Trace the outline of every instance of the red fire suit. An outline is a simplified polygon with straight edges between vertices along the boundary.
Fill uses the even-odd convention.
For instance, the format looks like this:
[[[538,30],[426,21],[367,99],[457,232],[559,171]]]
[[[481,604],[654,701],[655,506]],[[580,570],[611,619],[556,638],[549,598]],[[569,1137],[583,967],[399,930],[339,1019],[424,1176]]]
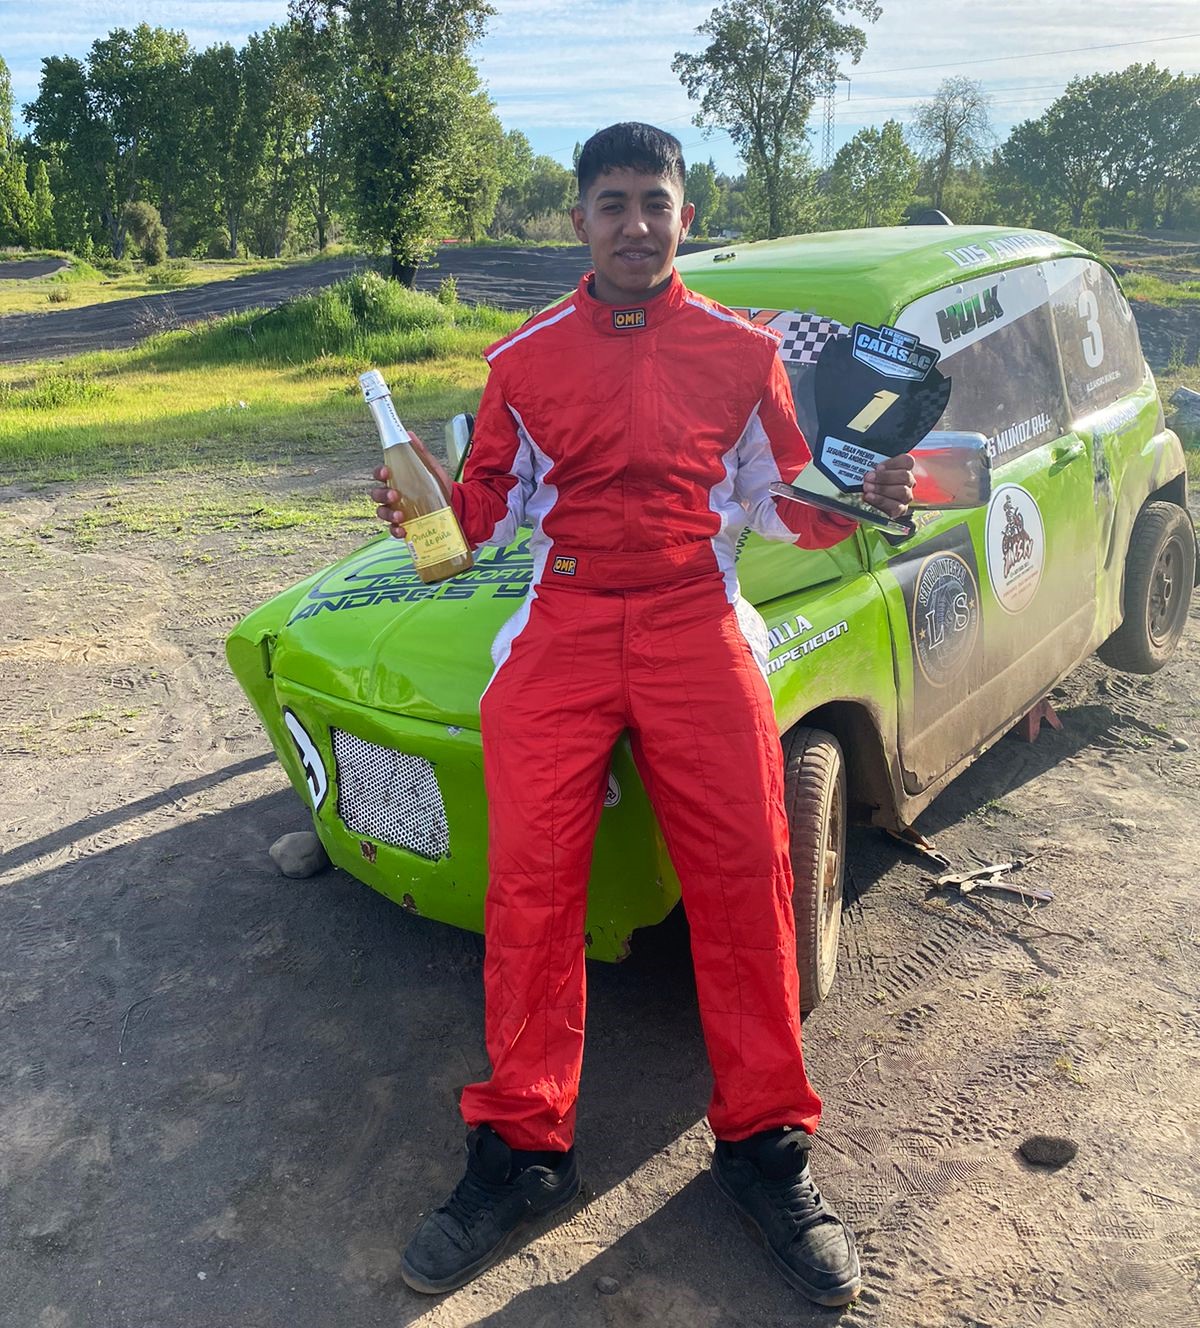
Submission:
[[[715,1082],[708,1115],[716,1136],[731,1141],[784,1123],[815,1130],[821,1106],[803,1067],[781,750],[765,675],[766,634],[763,622],[738,592],[734,545],[744,527],[813,548],[844,539],[854,522],[768,496],[771,480],[793,480],[809,459],[774,336],[687,289],[676,273],[665,293],[628,309],[595,300],[585,276],[576,292],[488,350],[490,370],[463,479],[453,490],[453,508],[471,545],[507,544],[523,524],[533,527],[531,593],[492,646],[496,669],[481,706],[489,827],[490,882],[486,902],[486,1031],[492,1078],[465,1088],[461,1106],[468,1125],[489,1122],[514,1149],[566,1149],[572,1142],[584,1036],[586,885],[613,745],[625,730],[678,874],[690,927],[702,1024]]]

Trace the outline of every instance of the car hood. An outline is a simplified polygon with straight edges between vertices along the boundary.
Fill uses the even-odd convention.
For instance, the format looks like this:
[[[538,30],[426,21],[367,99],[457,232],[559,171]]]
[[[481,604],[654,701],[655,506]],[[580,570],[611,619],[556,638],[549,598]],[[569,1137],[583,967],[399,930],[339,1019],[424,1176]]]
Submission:
[[[308,584],[279,631],[271,655],[272,672],[295,683],[372,708],[473,728],[478,728],[478,700],[492,673],[491,643],[502,624],[522,605],[531,578],[532,563],[526,538],[503,550],[481,550],[471,571],[437,585],[425,585],[417,575],[405,544],[385,535],[333,565]]]
[[[271,672],[294,683],[367,707],[477,729],[478,700],[494,669],[490,646],[500,628],[523,604],[533,572],[527,531],[509,548],[479,550],[473,569],[438,585],[425,585],[416,574],[406,545],[385,535],[339,561],[309,581],[293,602],[271,648]],[[831,549],[806,551],[749,537],[743,545],[738,567],[744,595],[772,620],[770,602],[805,588],[823,584],[857,570],[857,553],[853,539]]]

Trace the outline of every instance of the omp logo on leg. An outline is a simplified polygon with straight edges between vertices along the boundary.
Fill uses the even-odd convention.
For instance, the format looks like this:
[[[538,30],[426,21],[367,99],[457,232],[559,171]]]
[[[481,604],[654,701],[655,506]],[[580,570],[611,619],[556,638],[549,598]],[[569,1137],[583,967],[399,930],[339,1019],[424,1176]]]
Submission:
[[[617,329],[627,329],[644,327],[646,322],[645,308],[614,310],[612,315],[613,327]]]
[[[552,569],[555,574],[574,576],[576,573],[576,569],[577,561],[575,557],[558,556],[554,560]]]

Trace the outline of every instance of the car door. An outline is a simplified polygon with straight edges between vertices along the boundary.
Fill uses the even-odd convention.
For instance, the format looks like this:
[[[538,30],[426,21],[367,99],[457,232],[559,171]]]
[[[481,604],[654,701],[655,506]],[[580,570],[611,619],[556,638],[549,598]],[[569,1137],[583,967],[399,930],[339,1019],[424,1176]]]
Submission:
[[[966,511],[922,513],[915,536],[898,543],[872,532],[872,560],[887,594],[897,652],[899,750],[906,791],[919,792],[1016,719],[1088,650],[1094,621],[1096,523],[1087,439],[1071,431],[1055,340],[1046,274],[1037,264],[964,280],[918,300],[900,312],[895,325],[942,351],[939,367],[952,380],[951,396],[938,429],[977,431],[988,437],[994,488],[988,506]]]

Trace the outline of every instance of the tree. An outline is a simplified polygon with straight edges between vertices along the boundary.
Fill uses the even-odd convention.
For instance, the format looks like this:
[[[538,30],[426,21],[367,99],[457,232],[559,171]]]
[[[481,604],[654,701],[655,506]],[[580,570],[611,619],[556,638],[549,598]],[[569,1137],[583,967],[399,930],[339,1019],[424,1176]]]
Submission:
[[[30,227],[31,244],[38,248],[53,248],[57,240],[53,209],[54,201],[50,186],[48,169],[45,161],[39,160],[34,169],[34,185],[32,193],[32,213]]]
[[[932,99],[918,104],[913,121],[913,135],[931,172],[933,207],[942,209],[946,186],[952,169],[967,166],[978,160],[993,140],[990,124],[990,100],[979,82],[959,76],[943,80]]]
[[[1152,64],[1137,64],[1118,72],[1074,79],[1039,119],[1018,124],[997,155],[997,177],[1000,187],[1014,192],[1031,218],[1044,225],[1136,224],[1150,227],[1163,224],[1195,181],[1200,167],[1200,77],[1173,74]]]
[[[134,201],[125,206],[122,221],[125,230],[147,265],[154,266],[162,262],[167,254],[166,234],[159,211],[154,205],[144,201]]]
[[[448,153],[461,163],[461,168],[448,184],[448,195],[451,206],[451,225],[456,235],[476,242],[483,237],[495,216],[504,181],[505,133],[495,114],[493,103],[483,89],[478,89],[465,101]]]
[[[307,128],[301,144],[301,181],[306,201],[311,214],[319,250],[324,251],[328,244],[335,213],[341,201],[345,183],[345,147],[342,129],[348,61],[343,24],[335,13],[321,29],[305,25],[297,25],[297,45],[303,92],[307,105]]]
[[[876,0],[725,0],[696,31],[708,41],[701,53],[677,52],[671,65],[691,99],[700,102],[696,125],[727,128],[762,192],[767,236],[783,234],[787,194],[796,195],[809,115],[815,99],[836,75],[843,54],[856,64],[866,46],[864,30],[842,19],[853,13],[872,23],[881,13]]]
[[[833,226],[848,228],[897,225],[913,197],[919,174],[918,159],[905,142],[900,123],[889,119],[880,130],[873,127],[861,131],[838,151],[830,171],[827,189],[827,216]]]
[[[209,48],[197,55],[192,66],[200,114],[198,119],[196,152],[202,163],[203,188],[228,236],[228,253],[237,256],[247,213],[255,192],[265,153],[267,116],[271,90],[266,78],[267,64],[246,48],[239,52],[227,43]]]
[[[4,59],[0,55],[0,157],[7,156],[14,146],[13,123],[13,111],[14,107],[10,72]]]
[[[0,244],[30,246],[33,215],[32,203],[26,180],[26,168],[22,156],[14,150],[0,158]]]
[[[142,24],[132,31],[117,29],[92,44],[85,63],[70,57],[45,58],[38,98],[24,108],[36,142],[43,150],[60,155],[74,189],[103,226],[113,255],[121,258],[124,248],[123,208],[138,196],[148,160],[154,159],[154,139],[167,131],[175,89],[183,81],[190,50],[185,34]]]
[[[480,34],[492,10],[485,0],[292,0],[292,16],[318,31],[335,15],[343,19],[350,62],[345,132],[353,169],[347,198],[357,234],[390,253],[392,277],[411,285],[418,265],[453,216],[452,196],[466,165],[449,152],[460,121],[479,87],[465,53]]]
[[[720,199],[714,163],[710,161],[695,163],[686,171],[685,197],[695,206],[695,214],[691,228],[693,235],[702,236],[710,233],[712,219]]]

